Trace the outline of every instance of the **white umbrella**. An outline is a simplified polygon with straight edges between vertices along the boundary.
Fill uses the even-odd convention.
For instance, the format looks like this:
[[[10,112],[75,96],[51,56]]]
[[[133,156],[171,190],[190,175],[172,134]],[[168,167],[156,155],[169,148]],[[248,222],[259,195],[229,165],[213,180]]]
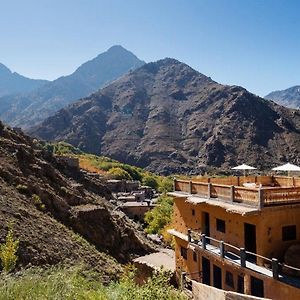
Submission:
[[[244,170],[244,177],[246,174],[246,170],[253,170],[257,168],[244,164],[231,168],[234,170]]]
[[[274,168],[271,170],[278,171],[287,171],[288,173],[288,177],[290,173],[292,171],[298,171],[298,172],[300,171],[300,167],[296,165],[288,163]]]

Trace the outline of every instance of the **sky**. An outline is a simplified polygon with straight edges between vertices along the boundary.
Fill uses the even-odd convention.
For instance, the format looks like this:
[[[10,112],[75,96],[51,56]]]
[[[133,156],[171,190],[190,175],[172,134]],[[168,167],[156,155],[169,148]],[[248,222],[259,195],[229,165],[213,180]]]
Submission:
[[[147,62],[169,57],[175,58],[186,63],[198,71],[223,84],[240,85],[254,93],[263,96],[274,90],[284,89],[300,83],[300,1],[296,0],[147,0],[4,0],[0,0],[0,61],[12,70],[30,78],[53,79],[71,73],[84,62],[91,59],[116,44],[121,45]]]

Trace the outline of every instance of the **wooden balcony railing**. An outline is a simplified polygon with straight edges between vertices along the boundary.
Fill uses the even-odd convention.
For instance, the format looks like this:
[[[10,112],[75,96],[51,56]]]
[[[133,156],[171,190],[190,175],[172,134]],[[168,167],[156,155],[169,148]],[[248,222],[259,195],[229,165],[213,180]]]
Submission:
[[[218,199],[233,202],[243,203],[256,206],[259,208],[266,206],[287,204],[300,203],[300,186],[284,187],[263,187],[259,186],[251,187],[228,185],[216,183],[201,181],[178,180],[174,179],[174,191],[183,192],[189,194],[207,198],[210,199]],[[266,182],[268,178],[264,177],[263,180]],[[288,179],[282,178],[286,181]],[[296,181],[293,177],[294,183]],[[230,182],[235,181],[231,179]]]

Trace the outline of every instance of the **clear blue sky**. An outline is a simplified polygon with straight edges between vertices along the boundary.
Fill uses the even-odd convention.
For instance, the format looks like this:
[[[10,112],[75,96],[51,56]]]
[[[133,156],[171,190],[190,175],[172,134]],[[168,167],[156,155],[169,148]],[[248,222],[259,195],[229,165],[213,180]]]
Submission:
[[[221,83],[240,85],[257,94],[264,95],[270,91],[289,87],[300,83],[300,1],[286,0],[129,0],[16,0],[0,0],[0,61],[11,69],[29,77],[51,79],[73,72],[79,65],[101,53],[114,44],[120,44],[147,62],[166,57],[174,57]]]

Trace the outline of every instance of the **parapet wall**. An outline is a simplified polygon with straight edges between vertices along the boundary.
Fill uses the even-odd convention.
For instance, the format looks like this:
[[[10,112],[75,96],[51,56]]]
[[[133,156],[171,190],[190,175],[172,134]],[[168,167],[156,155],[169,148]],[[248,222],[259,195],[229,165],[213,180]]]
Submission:
[[[255,300],[268,299],[266,298],[261,298],[248,295],[240,294],[235,292],[218,289],[192,280],[192,290],[193,296],[195,300]]]

